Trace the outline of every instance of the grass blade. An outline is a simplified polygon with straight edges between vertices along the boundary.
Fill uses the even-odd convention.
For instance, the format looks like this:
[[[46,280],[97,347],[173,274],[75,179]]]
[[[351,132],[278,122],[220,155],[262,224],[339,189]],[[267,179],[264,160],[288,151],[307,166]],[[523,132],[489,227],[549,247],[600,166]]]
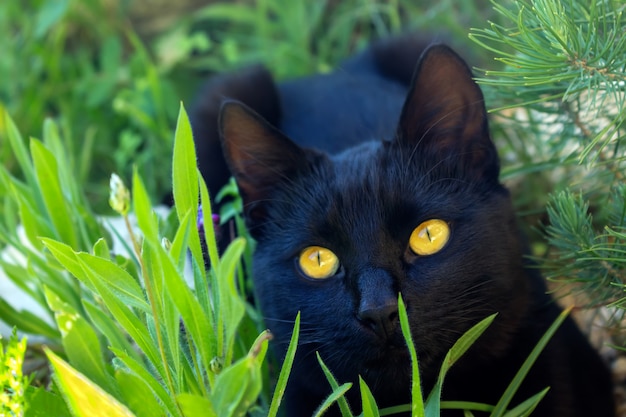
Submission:
[[[440,401],[444,380],[446,375],[449,370],[475,342],[489,326],[495,318],[497,314],[493,314],[479,322],[462,335],[455,343],[446,355],[441,367],[437,382],[427,398],[425,410],[426,414],[430,416],[438,416],[440,413]]]
[[[333,392],[330,397],[334,398],[333,402],[337,400],[342,416],[345,417],[351,417],[352,415],[349,405],[347,401],[343,395],[339,396],[335,395],[340,388],[339,384],[328,368],[323,361],[319,353],[320,352],[316,352],[317,358],[320,365],[325,375],[333,390]],[[345,384],[340,387],[345,387],[348,384]],[[329,400],[327,399],[324,404]],[[352,386],[351,382],[349,385]],[[346,389],[344,392],[348,390]]]
[[[276,417],[286,386],[287,382],[294,360],[299,338],[300,324],[300,313],[298,313],[295,320],[293,332],[287,352],[279,376],[268,413],[268,417]]]
[[[419,368],[417,355],[410,330],[406,308],[406,307],[400,294],[399,296],[398,303],[398,310],[402,332],[406,341],[409,351],[411,359],[412,373],[412,385],[411,390],[412,394],[411,413],[413,417],[425,417],[424,403],[421,388],[421,384],[419,372]]]
[[[550,388],[548,387],[542,391],[526,400],[505,414],[504,417],[525,417],[531,415],[539,403],[545,396],[548,392]]]
[[[369,388],[363,379],[359,376],[359,383],[362,401],[362,411],[363,409],[362,417],[381,417],[375,400]]]
[[[532,366],[551,338],[569,314],[573,307],[573,306],[566,309],[562,312],[548,329],[531,352],[513,379],[496,405],[490,417],[501,417],[505,415],[506,409],[527,374]]]
[[[333,390],[333,391],[325,400],[314,414],[314,417],[319,417],[331,407],[337,401],[341,402],[342,398],[345,400],[344,394],[352,387],[352,383],[346,383]],[[352,413],[348,413],[350,414],[344,415],[344,417],[352,417]]]

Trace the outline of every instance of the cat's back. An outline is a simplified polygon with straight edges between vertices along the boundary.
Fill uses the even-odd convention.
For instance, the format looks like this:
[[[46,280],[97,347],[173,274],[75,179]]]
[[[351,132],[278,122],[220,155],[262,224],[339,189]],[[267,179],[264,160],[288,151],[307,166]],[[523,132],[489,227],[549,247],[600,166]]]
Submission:
[[[320,149],[333,154],[363,142],[375,139],[391,139],[395,131],[408,86],[399,82],[385,77],[373,68],[369,68],[364,61],[364,67],[352,65],[339,68],[330,74],[316,75],[305,78],[282,82],[278,85],[282,114],[278,127],[289,137],[301,145]]]
[[[215,195],[228,180],[230,173],[223,158],[218,126],[221,105],[226,100],[236,100],[246,105],[270,125],[277,128],[300,145],[335,154],[367,141],[393,138],[404,100],[410,85],[415,64],[425,47],[431,43],[431,39],[406,36],[376,43],[366,50],[343,62],[330,73],[277,82],[266,68],[260,65],[212,77],[200,92],[190,114],[200,171],[207,182],[211,194]]]

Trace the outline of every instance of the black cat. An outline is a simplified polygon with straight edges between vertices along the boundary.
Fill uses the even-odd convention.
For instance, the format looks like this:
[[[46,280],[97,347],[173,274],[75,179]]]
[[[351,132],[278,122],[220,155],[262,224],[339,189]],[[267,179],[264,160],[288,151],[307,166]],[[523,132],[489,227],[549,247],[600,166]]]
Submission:
[[[277,354],[284,354],[297,312],[301,312],[302,327],[296,359],[285,397],[288,416],[310,416],[331,390],[316,360],[317,351],[339,381],[356,383],[346,396],[354,410],[359,410],[358,376],[364,377],[381,408],[410,402],[410,361],[398,320],[397,293],[402,293],[419,357],[424,392],[429,393],[448,348],[471,326],[494,312],[499,313],[493,324],[450,373],[444,385],[443,398],[495,404],[527,355],[561,310],[548,296],[541,276],[524,261],[527,250],[520,235],[507,190],[499,183],[499,159],[489,134],[483,96],[464,61],[446,45],[429,46],[410,37],[374,46],[331,73],[275,85],[267,71],[259,67],[213,80],[192,116],[201,169],[214,195],[232,173],[243,197],[248,228],[258,243],[254,259],[254,285],[267,324],[276,337]],[[551,389],[532,416],[614,416],[610,375],[601,360],[569,318],[550,342],[523,383],[514,405],[550,385]],[[457,411],[443,411],[443,415],[463,415]]]

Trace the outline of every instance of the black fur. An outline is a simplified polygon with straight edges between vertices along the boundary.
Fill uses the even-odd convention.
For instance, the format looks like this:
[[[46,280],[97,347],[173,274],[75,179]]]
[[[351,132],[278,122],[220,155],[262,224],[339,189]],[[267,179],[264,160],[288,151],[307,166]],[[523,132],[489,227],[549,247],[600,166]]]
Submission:
[[[365,378],[381,408],[410,401],[410,362],[397,317],[397,294],[401,293],[406,303],[426,393],[431,389],[446,351],[472,325],[494,312],[500,313],[493,324],[450,373],[443,390],[444,399],[495,403],[527,355],[561,310],[546,293],[542,277],[524,261],[526,251],[506,189],[498,182],[499,160],[489,134],[483,96],[462,59],[445,45],[433,45],[422,54],[409,87],[410,74],[426,44],[406,37],[400,41],[378,45],[347,62],[335,72],[275,85],[265,70],[258,68],[215,81],[192,119],[202,170],[214,194],[229,174],[219,153],[218,120],[226,164],[238,182],[250,231],[259,243],[254,258],[254,281],[259,303],[269,328],[275,333],[278,355],[285,353],[296,314],[301,311],[302,327],[299,347],[286,395],[288,416],[309,416],[331,390],[316,360],[317,351],[339,381],[356,383],[347,396],[353,409],[359,409],[358,376]],[[550,391],[533,416],[614,416],[609,372],[573,322],[568,318],[536,363],[515,400],[519,402],[550,386]],[[419,257],[408,250],[409,235],[420,222],[432,218],[445,219],[453,231],[449,242],[438,254]],[[342,268],[330,279],[313,281],[303,275],[295,262],[301,250],[313,244],[329,248],[339,256]]]

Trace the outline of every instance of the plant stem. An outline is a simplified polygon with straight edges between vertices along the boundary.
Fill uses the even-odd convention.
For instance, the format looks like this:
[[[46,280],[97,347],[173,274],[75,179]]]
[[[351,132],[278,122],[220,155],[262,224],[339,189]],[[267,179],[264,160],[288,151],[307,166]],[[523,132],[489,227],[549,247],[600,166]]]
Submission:
[[[127,215],[125,213],[123,217],[133,245],[138,261],[139,261],[144,283],[151,307],[159,350],[163,364],[166,379],[169,390],[173,394],[176,392],[166,355],[161,331],[158,313],[156,309],[156,300],[149,275],[142,256],[141,255],[141,248],[134,233]],[[177,401],[176,405],[181,415],[183,414]]]

